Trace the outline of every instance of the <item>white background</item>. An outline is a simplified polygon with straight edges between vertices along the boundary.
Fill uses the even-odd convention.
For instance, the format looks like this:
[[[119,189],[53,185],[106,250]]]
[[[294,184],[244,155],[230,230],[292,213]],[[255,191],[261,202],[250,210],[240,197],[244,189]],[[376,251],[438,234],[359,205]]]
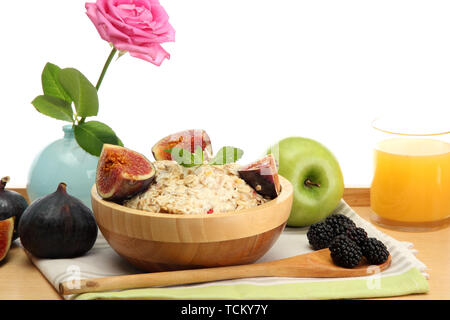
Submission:
[[[372,151],[373,135],[370,124],[374,118],[394,111],[406,114],[414,110],[425,110],[440,117],[449,117],[450,83],[450,1],[389,1],[211,0],[161,0],[176,31],[176,42],[163,45],[171,54],[171,59],[158,68],[150,63],[125,55],[112,64],[99,91],[100,111],[97,119],[111,126],[127,146],[151,157],[150,147],[165,135],[188,128],[205,128],[212,139],[215,150],[224,145],[234,145],[245,150],[244,163],[258,158],[271,143],[281,138],[293,135],[309,137],[322,142],[337,156],[342,168],[346,185],[369,185],[372,174]],[[11,186],[22,186],[26,184],[28,170],[35,155],[50,142],[61,137],[63,123],[39,114],[30,103],[41,92],[40,75],[46,62],[79,69],[95,84],[111,47],[100,37],[85,13],[84,0],[2,1],[0,25],[0,115],[1,127],[0,176],[11,175]]]

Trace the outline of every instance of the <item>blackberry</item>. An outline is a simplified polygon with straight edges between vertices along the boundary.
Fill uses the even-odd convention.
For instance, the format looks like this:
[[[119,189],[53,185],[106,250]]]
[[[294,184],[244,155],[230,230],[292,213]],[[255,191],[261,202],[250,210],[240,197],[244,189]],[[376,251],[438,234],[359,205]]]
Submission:
[[[350,229],[348,229],[345,234],[359,246],[361,246],[368,238],[366,231],[362,228],[358,227]]]
[[[311,246],[315,250],[317,250],[329,247],[330,244],[334,237],[334,232],[332,227],[327,224],[323,222],[319,222],[310,226],[310,227],[307,233],[307,237]]]
[[[384,244],[379,240],[375,238],[368,238],[361,246],[362,252],[369,264],[377,265],[385,262],[388,258],[389,252]]]
[[[345,233],[348,229],[352,229],[356,227],[355,223],[349,218],[346,216],[342,214],[332,214],[325,219],[324,222],[332,227],[335,234],[335,236]]]
[[[345,235],[341,234],[334,238],[329,247],[331,253],[331,257],[334,263],[339,266],[347,268],[351,268],[357,266],[361,262],[363,255],[361,250],[359,246],[352,240]]]

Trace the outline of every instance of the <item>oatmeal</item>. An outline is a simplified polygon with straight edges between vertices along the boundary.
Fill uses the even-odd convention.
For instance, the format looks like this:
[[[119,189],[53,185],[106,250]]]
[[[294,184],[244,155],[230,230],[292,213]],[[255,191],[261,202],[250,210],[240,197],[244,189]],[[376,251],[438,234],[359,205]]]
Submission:
[[[204,165],[193,167],[184,167],[173,161],[164,160],[154,162],[156,173],[155,181],[146,192],[142,193],[127,201],[124,205],[128,207],[151,212],[182,214],[205,214],[231,211],[254,207],[269,201],[260,195],[243,180],[239,177],[238,170],[240,166],[235,163],[220,165]]]

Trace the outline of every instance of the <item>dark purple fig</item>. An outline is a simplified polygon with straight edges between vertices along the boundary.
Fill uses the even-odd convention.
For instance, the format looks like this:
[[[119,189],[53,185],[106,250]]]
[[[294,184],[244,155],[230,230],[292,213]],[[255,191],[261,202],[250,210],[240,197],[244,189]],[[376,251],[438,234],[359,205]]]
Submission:
[[[22,216],[19,225],[20,240],[24,248],[36,257],[45,258],[71,258],[83,255],[92,248],[96,240],[98,231],[97,225],[95,219],[91,210],[78,199],[69,195],[66,190],[66,184],[61,182],[55,192],[35,200],[25,211]]]
[[[263,158],[246,166],[242,167],[239,171],[239,174],[241,178],[254,188],[256,192],[271,199],[275,198],[279,195],[280,189],[279,179],[275,159],[271,153]]]
[[[18,228],[19,223],[21,216],[25,210],[29,206],[26,200],[23,196],[16,192],[11,190],[6,190],[5,188],[10,179],[9,177],[3,177],[0,181],[0,220],[4,220],[14,216],[14,226],[13,241],[19,237]]]

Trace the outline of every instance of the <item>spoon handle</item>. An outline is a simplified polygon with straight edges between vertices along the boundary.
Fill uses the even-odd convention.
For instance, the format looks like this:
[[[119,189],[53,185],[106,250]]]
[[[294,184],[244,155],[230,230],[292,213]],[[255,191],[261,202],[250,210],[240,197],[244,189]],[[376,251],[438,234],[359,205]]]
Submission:
[[[271,275],[265,262],[260,264],[231,266],[186,270],[159,272],[138,274],[81,280],[77,282],[72,281],[64,282],[59,285],[59,291],[61,295],[77,294],[89,292],[97,292],[117,290],[164,286],[205,282],[223,280],[244,278],[266,276]]]

